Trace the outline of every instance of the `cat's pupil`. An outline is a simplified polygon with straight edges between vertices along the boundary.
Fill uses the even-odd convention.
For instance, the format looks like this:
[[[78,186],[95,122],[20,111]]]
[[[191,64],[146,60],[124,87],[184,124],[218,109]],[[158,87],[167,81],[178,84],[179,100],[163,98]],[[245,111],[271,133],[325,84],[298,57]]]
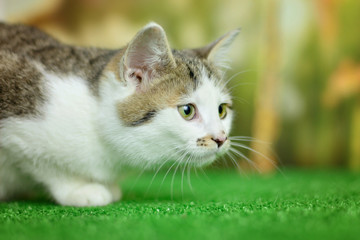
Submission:
[[[184,108],[184,112],[187,116],[188,115],[191,113],[191,108],[187,105],[185,105]]]
[[[222,105],[219,105],[218,112],[219,110],[219,114],[221,114],[223,112],[223,108]]]

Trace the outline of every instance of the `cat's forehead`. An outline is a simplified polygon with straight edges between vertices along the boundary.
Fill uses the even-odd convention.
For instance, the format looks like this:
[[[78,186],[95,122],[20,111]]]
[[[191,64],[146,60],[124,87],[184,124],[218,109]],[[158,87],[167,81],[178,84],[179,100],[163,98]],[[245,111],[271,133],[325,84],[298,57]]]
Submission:
[[[212,63],[205,59],[197,57],[191,50],[173,50],[173,55],[177,64],[177,70],[187,70],[191,78],[195,78],[200,81],[201,81],[204,75],[205,74],[208,79],[221,80],[221,74],[220,72]]]
[[[200,98],[206,101],[207,97],[221,101],[225,98],[229,102],[231,97],[227,92],[224,83],[221,78],[219,73],[209,62],[182,52],[173,52],[176,63],[176,67],[173,69],[168,68],[160,72],[154,83],[146,92],[133,94],[117,105],[119,114],[124,123],[130,126],[135,126],[150,122],[157,114],[160,110],[170,107],[174,108],[179,105],[183,104],[201,102],[195,100]],[[187,100],[192,102],[183,102]]]
[[[191,89],[188,88],[188,90],[181,98],[180,103],[184,104],[191,103],[195,104],[202,103],[210,103],[210,102],[219,104],[225,102],[231,104],[232,102],[231,97],[225,84],[225,81],[222,80],[217,71],[214,71],[205,64],[203,65],[197,64],[194,66],[196,73],[194,73],[194,78],[196,78],[194,87]]]

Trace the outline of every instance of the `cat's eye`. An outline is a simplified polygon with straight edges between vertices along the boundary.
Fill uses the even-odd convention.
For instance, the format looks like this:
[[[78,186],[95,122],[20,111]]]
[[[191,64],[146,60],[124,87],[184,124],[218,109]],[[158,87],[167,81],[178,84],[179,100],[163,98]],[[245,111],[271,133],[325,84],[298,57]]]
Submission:
[[[194,118],[195,114],[195,109],[194,105],[190,104],[185,104],[187,105],[182,105],[178,107],[178,110],[181,116],[186,120],[190,120]]]
[[[221,104],[220,106],[219,104],[218,111],[220,119],[224,119],[226,117],[227,113],[227,104]]]

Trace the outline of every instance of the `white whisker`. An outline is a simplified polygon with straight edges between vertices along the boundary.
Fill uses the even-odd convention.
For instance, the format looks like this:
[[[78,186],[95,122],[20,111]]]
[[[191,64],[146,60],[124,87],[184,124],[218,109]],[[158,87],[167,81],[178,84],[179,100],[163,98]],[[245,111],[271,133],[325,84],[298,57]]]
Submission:
[[[191,168],[190,167],[192,166],[188,165],[187,168],[187,181],[191,191],[194,196],[193,186],[192,188],[191,179],[191,175],[190,177],[191,172]]]
[[[200,178],[198,174],[197,169],[198,168],[194,167],[194,171],[197,178]]]
[[[233,155],[229,152],[227,152],[227,154],[230,158],[231,159],[233,164],[234,164],[234,166],[238,168],[239,171],[241,171],[241,168]]]
[[[226,168],[229,169],[229,166],[227,160],[224,155],[222,156],[221,157],[222,162],[224,162]],[[227,153],[226,152],[226,154],[227,154]]]
[[[254,167],[257,171],[261,173],[261,171],[256,165],[256,164],[247,157],[244,154],[237,150],[233,148],[230,148],[229,150],[234,153],[246,160],[246,161]]]
[[[175,161],[169,168],[165,174],[160,185],[159,189],[157,194],[159,194],[160,191],[166,178],[168,174],[172,168],[177,162]]]
[[[269,145],[272,143],[268,142],[256,139],[256,138],[244,136],[232,136],[228,138],[232,141],[246,141],[258,143]]]
[[[210,181],[209,177],[207,175],[201,166],[200,168],[199,168],[205,177],[206,177],[207,181]]]
[[[185,163],[184,167],[182,171],[181,183],[181,187],[182,197],[183,195],[183,188],[184,188],[183,184],[183,180],[184,176],[185,168],[188,168],[189,163],[190,164],[192,158],[193,157],[189,156]]]
[[[239,75],[243,73],[249,72],[253,70],[243,70],[245,71],[240,71],[234,74],[225,81],[224,85],[226,85],[233,79]]]
[[[174,171],[173,176],[172,174],[171,187],[171,200],[173,200],[173,188],[174,180],[177,170],[179,167],[181,163],[180,161]]]
[[[237,143],[231,143],[231,145],[237,146],[248,150],[253,152],[259,155],[270,162],[278,171],[282,172],[278,167],[274,161],[260,152],[255,150],[250,147],[247,146],[243,144]]]
[[[129,191],[129,193],[133,191],[134,188],[138,182],[141,177],[147,169],[149,167],[147,166],[151,164],[149,163],[146,164],[146,165],[141,171],[136,178]]]
[[[160,170],[165,164],[171,160],[171,158],[169,158],[163,162],[157,170],[152,178],[148,187],[145,193],[145,197],[147,195],[148,191],[149,191],[152,184],[155,178]]]
[[[228,91],[232,92],[232,90],[240,86],[249,85],[253,85],[253,83],[249,82],[241,82],[243,83],[238,83],[234,85],[227,89]]]

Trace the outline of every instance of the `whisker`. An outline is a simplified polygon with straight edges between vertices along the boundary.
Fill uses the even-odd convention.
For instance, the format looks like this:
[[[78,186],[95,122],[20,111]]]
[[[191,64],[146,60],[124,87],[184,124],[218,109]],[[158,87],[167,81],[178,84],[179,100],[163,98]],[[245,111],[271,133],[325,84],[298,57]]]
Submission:
[[[206,178],[209,183],[210,179],[207,175],[202,167],[199,168],[203,174]]]
[[[242,169],[238,163],[238,161],[234,158],[236,158],[232,153],[228,152],[227,153],[231,159],[233,163],[235,163],[239,170],[240,174],[245,175],[243,176],[248,177],[248,174],[247,176],[246,171],[242,170]]]
[[[240,71],[234,74],[225,81],[224,85],[226,85],[233,79],[239,75],[243,73],[249,72],[253,70],[243,70],[245,71]]]
[[[171,187],[171,200],[173,200],[173,188],[174,180],[177,170],[181,163],[180,160],[177,166],[174,171],[173,176],[172,174]]]
[[[240,137],[229,137],[230,140],[235,141],[244,141],[259,143],[269,145],[272,143],[264,141],[255,139],[256,138],[248,137],[244,137],[238,136]]]
[[[168,162],[169,162],[171,158],[169,158],[163,162],[157,170],[152,178],[148,187],[145,193],[145,196],[147,196],[148,192],[149,191],[152,184],[155,178],[159,172],[162,167]]]
[[[228,169],[231,167],[229,167],[227,159],[226,160],[225,156],[221,156],[222,163],[223,161],[227,170]]]
[[[164,165],[170,161],[173,157],[173,155],[171,156],[169,156],[159,167],[152,178],[146,191],[144,195],[144,197],[146,197],[157,175]],[[175,150],[175,153],[174,154],[180,153],[182,152],[181,149],[180,149],[176,146],[169,150]]]
[[[181,186],[182,200],[184,197],[184,191],[183,193],[184,186],[183,182],[185,170],[189,163],[190,159],[190,157],[188,157],[188,159],[186,161],[182,171],[181,180]]]
[[[232,96],[231,99],[236,102],[238,102],[244,104],[249,104],[249,102],[244,98],[237,96]]]
[[[227,89],[228,91],[232,92],[232,90],[240,86],[248,85],[252,85],[255,83],[249,82],[240,82],[242,83],[238,83],[232,86]]]
[[[198,168],[194,167],[193,166],[195,174],[197,178],[200,178],[198,174],[197,169]]]
[[[248,136],[229,136],[230,139],[247,139],[258,140],[256,138]]]
[[[233,155],[229,152],[227,152],[227,154],[230,158],[231,159],[234,166],[238,168],[239,171],[241,171],[241,168]]]
[[[191,169],[189,165],[187,167],[187,178],[188,186],[189,186],[192,193],[194,196],[193,186],[192,188],[191,179],[190,173],[191,175]]]
[[[230,136],[228,137],[233,139],[234,138],[240,138],[243,139],[241,138],[250,139],[256,139],[254,137],[246,136]]]
[[[231,151],[244,159],[256,169],[257,171],[261,173],[261,171],[256,165],[256,164],[247,157],[244,154],[237,150],[233,148],[229,148],[229,151]]]
[[[160,185],[157,195],[159,195],[159,193],[167,176],[168,174],[172,168],[177,162],[175,161],[169,168],[165,174]]]
[[[147,163],[147,164],[141,171],[136,178],[129,191],[128,190],[128,194],[131,193],[141,177],[147,169],[147,168],[149,165],[149,163]]]
[[[237,143],[231,143],[232,145],[240,147],[246,149],[255,153],[259,155],[270,162],[278,171],[282,173],[281,169],[278,167],[274,161],[266,156],[260,152],[255,150],[250,147],[247,146],[243,144]]]
[[[234,74],[226,80],[224,81],[225,82],[221,81],[217,84],[221,91],[230,91],[231,93],[230,89],[226,89],[228,84],[229,84],[230,81],[239,75],[243,73],[245,73],[253,70],[243,70],[245,71],[240,71]],[[233,88],[232,86],[231,88]]]

